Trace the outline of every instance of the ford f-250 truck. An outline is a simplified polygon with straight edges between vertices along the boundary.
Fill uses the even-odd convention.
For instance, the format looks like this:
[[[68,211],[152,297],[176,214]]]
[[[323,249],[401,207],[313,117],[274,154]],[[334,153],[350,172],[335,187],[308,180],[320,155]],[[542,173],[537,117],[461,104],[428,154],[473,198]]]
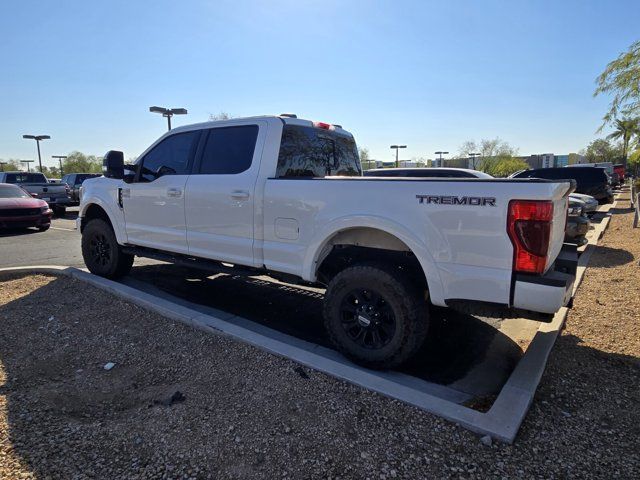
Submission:
[[[363,178],[354,137],[339,126],[282,115],[217,121],[175,128],[156,141],[131,165],[124,165],[122,152],[109,151],[104,159],[104,178],[85,180],[79,220],[84,261],[92,273],[114,279],[129,272],[135,255],[150,257],[214,271],[232,271],[250,275],[269,274],[278,279],[325,285],[324,314],[326,328],[337,349],[355,361],[371,368],[390,368],[408,360],[420,347],[428,333],[429,302],[442,307],[460,301],[478,301],[552,314],[570,300],[577,256],[563,245],[568,196],[574,188],[571,182],[533,179]]]

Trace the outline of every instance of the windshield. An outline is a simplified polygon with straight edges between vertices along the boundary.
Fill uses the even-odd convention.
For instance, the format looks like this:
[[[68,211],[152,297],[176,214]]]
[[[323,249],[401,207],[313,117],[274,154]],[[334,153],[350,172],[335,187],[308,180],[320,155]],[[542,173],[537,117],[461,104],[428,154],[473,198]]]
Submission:
[[[25,191],[20,188],[16,186],[10,185],[0,185],[0,198],[32,198]]]
[[[318,128],[295,125],[284,125],[276,174],[278,178],[287,177],[323,177],[331,175],[346,176],[362,176],[357,148],[353,137],[328,130]]]

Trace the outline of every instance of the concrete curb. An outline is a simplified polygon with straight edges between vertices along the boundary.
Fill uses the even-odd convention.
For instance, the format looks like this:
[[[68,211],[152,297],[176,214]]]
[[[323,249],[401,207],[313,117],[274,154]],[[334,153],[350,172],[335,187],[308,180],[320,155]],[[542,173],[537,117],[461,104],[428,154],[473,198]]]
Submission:
[[[126,285],[109,280],[72,267],[54,266],[26,266],[0,269],[0,273],[44,273],[67,276],[86,282],[151,311],[210,333],[222,334],[277,355],[284,357],[329,375],[412,405],[456,423],[474,432],[508,443],[513,442],[531,404],[538,385],[542,377],[551,350],[567,316],[568,308],[563,308],[556,313],[551,322],[541,324],[529,347],[506,383],[489,411],[484,413],[463,406],[453,401],[442,398],[443,391],[434,391],[438,396],[399,381],[400,373],[372,371],[359,367],[344,360],[338,355],[333,357],[302,346],[276,338],[269,337],[229,321],[239,317],[221,312],[219,316],[209,315],[158,297]],[[587,265],[595,246],[608,226],[611,214],[606,212],[606,217],[598,226],[595,233],[580,258],[574,288],[574,294],[583,279]]]

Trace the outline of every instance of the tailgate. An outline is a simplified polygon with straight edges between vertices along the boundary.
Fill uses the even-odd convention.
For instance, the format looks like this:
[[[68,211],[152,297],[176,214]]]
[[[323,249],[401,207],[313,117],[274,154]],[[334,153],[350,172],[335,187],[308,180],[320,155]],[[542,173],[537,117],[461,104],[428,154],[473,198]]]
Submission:
[[[551,238],[549,247],[549,251],[547,269],[552,265],[562,249],[564,241],[567,218],[568,195],[575,190],[575,182],[571,182],[570,186],[567,182],[562,182],[562,188],[557,189],[553,199],[553,218]]]
[[[66,188],[64,184],[40,183],[34,183],[32,184],[25,183],[19,185],[26,190],[31,193],[42,193],[62,195],[66,195]]]

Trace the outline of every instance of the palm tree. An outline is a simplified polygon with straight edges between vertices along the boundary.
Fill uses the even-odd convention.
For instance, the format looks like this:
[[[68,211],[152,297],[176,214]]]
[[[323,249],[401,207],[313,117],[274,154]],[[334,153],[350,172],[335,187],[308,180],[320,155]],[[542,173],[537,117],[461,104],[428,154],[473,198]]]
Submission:
[[[616,140],[621,139],[623,146],[623,163],[626,168],[629,144],[634,135],[640,136],[640,122],[638,118],[632,119],[615,119],[615,131],[606,137],[609,139]]]

